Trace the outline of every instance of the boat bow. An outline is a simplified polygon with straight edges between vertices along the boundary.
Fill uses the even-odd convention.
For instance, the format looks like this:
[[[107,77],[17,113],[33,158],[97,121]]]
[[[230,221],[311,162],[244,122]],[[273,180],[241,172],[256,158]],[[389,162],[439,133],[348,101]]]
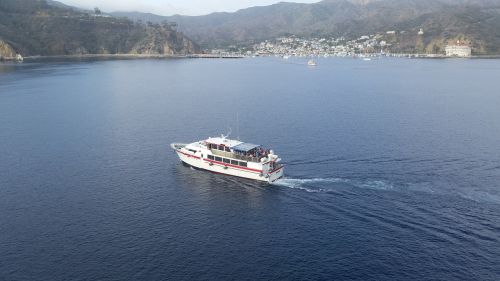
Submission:
[[[171,148],[175,150],[179,150],[187,146],[187,144],[179,143],[174,143],[170,144]]]

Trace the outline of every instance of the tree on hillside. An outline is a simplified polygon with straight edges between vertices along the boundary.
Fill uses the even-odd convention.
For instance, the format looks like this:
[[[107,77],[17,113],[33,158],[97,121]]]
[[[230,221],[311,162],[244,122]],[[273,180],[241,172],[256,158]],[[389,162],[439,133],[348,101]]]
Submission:
[[[102,14],[101,10],[97,7],[95,7],[94,10],[94,14],[97,15],[101,15]]]

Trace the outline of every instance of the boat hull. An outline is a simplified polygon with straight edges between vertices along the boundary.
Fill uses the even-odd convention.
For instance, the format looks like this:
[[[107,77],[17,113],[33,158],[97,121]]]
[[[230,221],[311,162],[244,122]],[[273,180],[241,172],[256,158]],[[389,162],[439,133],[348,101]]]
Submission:
[[[216,173],[221,174],[244,178],[271,183],[283,177],[284,167],[278,169],[264,175],[261,171],[253,169],[238,167],[228,164],[214,161],[204,158],[200,156],[190,154],[185,152],[178,148],[179,144],[176,149],[174,148],[180,160],[186,164],[195,168],[204,170]]]

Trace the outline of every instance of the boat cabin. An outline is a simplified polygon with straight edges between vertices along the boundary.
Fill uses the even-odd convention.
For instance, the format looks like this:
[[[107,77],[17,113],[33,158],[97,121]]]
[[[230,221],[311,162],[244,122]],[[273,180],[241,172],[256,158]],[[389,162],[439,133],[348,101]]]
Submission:
[[[259,145],[254,144],[250,143],[246,143],[235,140],[231,140],[224,138],[210,138],[203,143],[213,154],[218,156],[232,158],[246,161],[260,163],[262,158],[267,158],[271,151],[265,149]]]

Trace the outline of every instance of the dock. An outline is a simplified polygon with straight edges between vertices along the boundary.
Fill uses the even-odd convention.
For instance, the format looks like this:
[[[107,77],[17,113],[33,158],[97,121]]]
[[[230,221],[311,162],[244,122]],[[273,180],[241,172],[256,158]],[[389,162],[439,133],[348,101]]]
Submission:
[[[245,56],[239,55],[232,55],[214,54],[191,54],[193,55],[188,55],[185,57],[192,58],[196,58],[213,59],[240,59],[245,58]]]

